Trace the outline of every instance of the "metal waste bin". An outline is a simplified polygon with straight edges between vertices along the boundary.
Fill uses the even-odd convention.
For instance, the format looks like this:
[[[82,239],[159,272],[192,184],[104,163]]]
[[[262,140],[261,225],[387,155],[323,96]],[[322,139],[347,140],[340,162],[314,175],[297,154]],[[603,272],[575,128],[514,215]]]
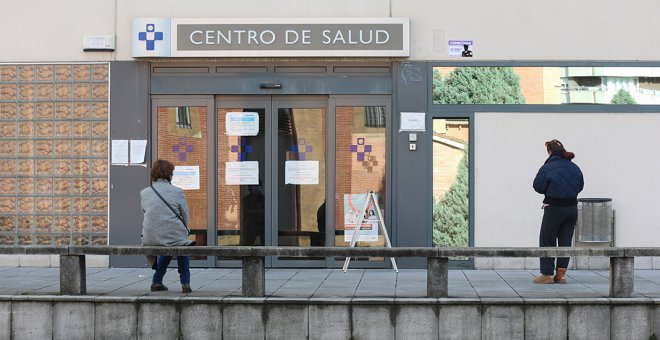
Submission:
[[[577,242],[608,242],[613,245],[614,239],[614,222],[611,198],[580,198],[578,201],[578,219],[576,225]]]

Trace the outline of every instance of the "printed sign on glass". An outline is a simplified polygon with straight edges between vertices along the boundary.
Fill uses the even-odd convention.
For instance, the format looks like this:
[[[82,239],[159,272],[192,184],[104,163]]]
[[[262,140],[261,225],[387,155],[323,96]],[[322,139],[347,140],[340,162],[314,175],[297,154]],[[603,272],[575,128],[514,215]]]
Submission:
[[[243,161],[241,162],[225,162],[225,185],[259,185],[259,161]]]
[[[285,161],[285,184],[319,184],[319,161]]]
[[[200,190],[200,181],[199,166],[175,166],[171,182],[171,184],[180,188],[184,190]]]
[[[226,123],[226,135],[233,136],[254,136],[258,135],[259,131],[259,116],[257,112],[227,112],[225,121]]]

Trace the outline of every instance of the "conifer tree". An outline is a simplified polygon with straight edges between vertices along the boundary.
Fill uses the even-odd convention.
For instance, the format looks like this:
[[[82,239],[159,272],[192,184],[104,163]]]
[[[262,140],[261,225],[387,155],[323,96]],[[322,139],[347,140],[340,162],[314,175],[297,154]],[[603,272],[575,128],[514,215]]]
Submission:
[[[437,103],[442,104],[524,104],[525,100],[520,88],[520,80],[511,67],[458,67],[451,72],[438,88]],[[434,92],[434,100],[436,100],[435,90]],[[435,85],[435,74],[434,76],[434,87]]]
[[[611,104],[620,104],[627,105],[625,104],[631,105],[638,104],[628,91],[624,90],[625,89],[621,89],[612,97]]]
[[[468,150],[466,146],[462,159],[459,164],[455,181],[450,188],[441,199],[434,198],[433,209],[433,243],[435,247],[468,246],[469,222],[469,163]]]

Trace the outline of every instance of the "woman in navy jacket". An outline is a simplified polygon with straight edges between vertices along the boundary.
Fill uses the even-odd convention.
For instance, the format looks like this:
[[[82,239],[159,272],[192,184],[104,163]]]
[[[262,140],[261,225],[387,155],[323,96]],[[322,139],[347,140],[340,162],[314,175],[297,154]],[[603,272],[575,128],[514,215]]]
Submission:
[[[578,216],[577,205],[577,196],[582,191],[584,184],[583,175],[579,167],[571,161],[575,155],[571,152],[567,152],[561,142],[555,139],[545,143],[546,149],[549,155],[543,166],[539,170],[533,182],[533,187],[536,192],[544,195],[543,205],[544,213],[541,226],[539,242],[539,247],[566,247],[571,246],[576,221]],[[534,279],[534,283],[565,283],[565,276],[569,261],[569,257],[558,257],[555,271],[555,258],[540,258],[540,265],[541,275]]]

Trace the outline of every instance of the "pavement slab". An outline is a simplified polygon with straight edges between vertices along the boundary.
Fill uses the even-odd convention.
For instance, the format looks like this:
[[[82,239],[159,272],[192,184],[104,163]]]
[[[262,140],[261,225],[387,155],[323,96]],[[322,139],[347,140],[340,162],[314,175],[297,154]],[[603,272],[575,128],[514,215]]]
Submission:
[[[266,298],[334,299],[363,299],[426,298],[426,269],[402,269],[397,272],[390,269],[349,269],[346,273],[339,269],[271,268],[266,270]],[[566,284],[551,284],[543,285],[533,284],[532,280],[538,272],[530,270],[450,270],[448,277],[449,299],[479,299],[483,301],[497,299],[548,299],[555,300],[598,299],[609,298],[609,272],[605,270],[573,270],[568,272]],[[129,297],[158,296],[176,297],[187,296],[181,292],[176,268],[169,269],[163,282],[171,289],[166,292],[149,292],[153,270],[145,268],[87,268],[87,296]],[[59,295],[59,268],[41,268],[31,267],[11,268],[1,267],[0,272],[0,295]],[[237,297],[241,295],[242,273],[240,268],[193,268],[191,272],[192,293],[186,295],[198,298],[212,298]],[[635,270],[634,298],[660,299],[660,271],[648,270]]]

